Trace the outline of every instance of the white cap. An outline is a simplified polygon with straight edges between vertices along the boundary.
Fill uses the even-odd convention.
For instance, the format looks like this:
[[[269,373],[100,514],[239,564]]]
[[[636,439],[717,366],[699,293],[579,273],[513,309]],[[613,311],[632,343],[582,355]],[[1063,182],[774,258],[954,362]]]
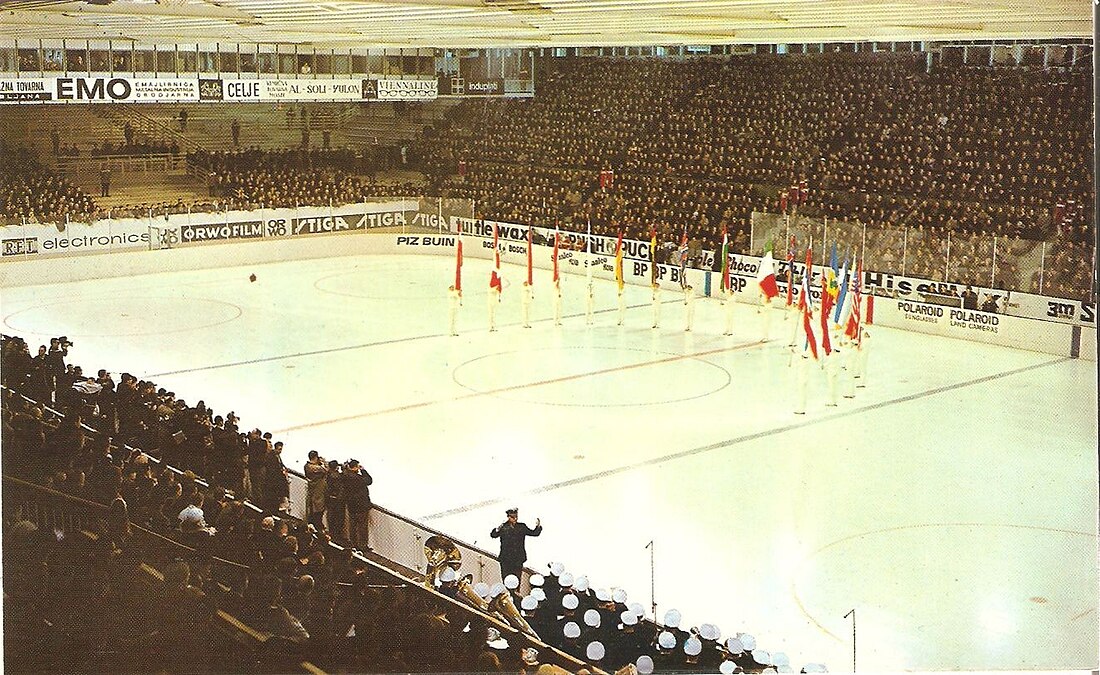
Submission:
[[[804,666],[802,670],[807,673],[827,673],[828,671],[825,665],[820,663],[810,663]]]
[[[531,595],[527,596],[523,597],[520,604],[522,609],[526,611],[532,611],[536,609],[538,605],[538,600]]]
[[[579,626],[576,622],[571,621],[564,624],[563,633],[566,638],[574,639],[580,636],[581,632]]]
[[[745,633],[739,633],[737,636],[741,643],[744,650],[749,651],[756,649],[756,640],[752,635]]]
[[[501,583],[495,583],[491,588],[489,597],[496,597],[507,592],[505,585]]]
[[[685,641],[684,650],[685,653],[690,656],[696,656],[700,654],[702,650],[702,642],[695,636],[693,635]]]
[[[736,665],[733,661],[723,660],[719,667],[719,672],[723,675],[730,675],[735,672]]]
[[[788,665],[777,666],[777,673],[794,673],[793,669]]]
[[[500,633],[494,628],[489,628],[488,630],[487,645],[494,649],[500,650],[507,649],[509,645],[506,639],[502,637]]]
[[[705,623],[699,627],[699,634],[702,639],[716,641],[720,638],[721,632],[715,624]]]
[[[578,575],[575,579],[572,585],[573,589],[579,592],[583,592],[589,590],[589,581],[586,575]]]
[[[453,582],[456,580],[457,576],[453,568],[447,566],[441,573],[439,577],[440,581],[445,582]]]
[[[738,654],[743,653],[744,647],[740,639],[736,637],[731,637],[726,640],[726,649],[733,654]]]
[[[675,609],[671,609],[666,612],[664,618],[664,625],[669,628],[678,628],[681,620],[681,613]]]
[[[771,663],[777,666],[790,666],[789,657],[785,653],[781,652],[771,653]]]
[[[473,587],[474,592],[478,595],[483,598],[488,597],[490,589],[488,585],[484,582],[477,582]]]
[[[773,674],[778,673],[778,671],[775,667],[769,666],[768,666],[761,671],[761,673],[769,674]]]
[[[179,513],[178,518],[182,524],[201,525],[204,520],[204,511],[195,505],[189,505]]]
[[[544,590],[540,586],[532,589],[530,595],[535,598],[539,602],[544,602],[546,599],[546,595]]]
[[[565,570],[564,565],[559,562],[552,562],[548,565],[551,575],[556,576],[560,576]]]
[[[617,603],[625,604],[627,600],[627,593],[622,589],[614,589],[612,596],[612,600]]]
[[[598,601],[603,602],[611,602],[611,595],[609,591],[605,588],[601,588],[596,590],[595,594]]]
[[[568,610],[574,610],[578,608],[579,602],[578,598],[574,595],[570,594],[565,594],[562,599],[562,607]]]
[[[633,612],[629,610],[624,610],[620,615],[620,619],[624,626],[633,626],[637,624],[638,620],[637,615]]]
[[[675,647],[676,643],[675,637],[671,632],[663,631],[658,635],[658,646],[664,649],[671,649]]]
[[[537,574],[532,574],[529,578],[529,582],[532,587],[541,587],[544,583],[544,579],[543,575],[535,573]]]
[[[603,644],[597,640],[588,644],[586,651],[586,655],[589,660],[598,661],[604,658],[605,654],[605,648]]]
[[[647,655],[643,655],[637,658],[636,667],[640,675],[652,675],[654,668],[654,664],[652,658]]]
[[[573,584],[573,575],[568,572],[564,572],[559,575],[559,584],[563,587],[571,587]]]
[[[753,649],[751,654],[753,658],[757,663],[765,665],[771,665],[771,655],[765,650],[757,648],[759,649]]]
[[[514,574],[510,574],[505,577],[504,582],[504,587],[510,590],[515,590],[519,585],[519,580]]]
[[[598,611],[594,609],[589,609],[584,613],[583,620],[586,625],[597,629],[601,624],[601,617]]]
[[[633,612],[640,618],[645,617],[645,610],[641,603],[635,602],[629,605],[629,609]]]

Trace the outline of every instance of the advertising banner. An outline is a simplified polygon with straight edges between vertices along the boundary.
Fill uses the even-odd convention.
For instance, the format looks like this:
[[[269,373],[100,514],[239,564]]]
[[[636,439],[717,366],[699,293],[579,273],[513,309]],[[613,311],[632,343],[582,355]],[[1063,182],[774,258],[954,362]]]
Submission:
[[[52,100],[53,84],[52,79],[0,79],[0,103],[43,102]]]
[[[180,102],[193,102],[199,100],[198,78],[138,78],[116,77],[53,77],[53,92],[55,100],[61,102],[77,102],[98,103],[107,102],[130,103]]]

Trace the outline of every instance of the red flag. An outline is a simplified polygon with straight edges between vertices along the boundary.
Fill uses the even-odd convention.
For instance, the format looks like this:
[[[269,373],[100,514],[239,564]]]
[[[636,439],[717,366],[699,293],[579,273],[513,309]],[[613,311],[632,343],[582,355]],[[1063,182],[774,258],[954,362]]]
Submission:
[[[461,227],[461,222],[458,223],[458,232],[456,252],[456,268],[455,289],[461,292],[461,271],[463,263],[463,247],[461,237],[462,232]]]
[[[822,346],[826,355],[830,355],[832,350],[828,323],[828,318],[829,314],[824,305],[824,296],[823,299],[823,305],[820,320],[822,331]]]
[[[533,269],[532,236],[533,226],[528,226],[527,251],[527,282],[528,286],[533,286]]]
[[[861,289],[863,277],[862,266],[861,260],[857,267],[858,271],[853,281],[852,288],[853,298],[851,315],[850,313],[845,331],[845,335],[851,339],[858,341],[860,336],[861,308]]]
[[[556,285],[559,281],[559,265],[558,261],[559,249],[559,242],[560,236],[556,223],[552,256],[553,272],[553,281]]]
[[[498,231],[497,222],[493,223],[493,244],[495,260],[495,266],[492,272],[489,284],[490,288],[496,288],[498,292],[502,292],[502,281],[499,274],[500,266],[500,258],[498,244]]]
[[[803,313],[803,325],[805,334],[806,344],[813,355],[814,359],[818,359],[818,355],[816,339],[812,327],[812,300],[810,295],[809,274],[803,276],[801,291],[800,307]],[[811,269],[808,264],[807,269]]]

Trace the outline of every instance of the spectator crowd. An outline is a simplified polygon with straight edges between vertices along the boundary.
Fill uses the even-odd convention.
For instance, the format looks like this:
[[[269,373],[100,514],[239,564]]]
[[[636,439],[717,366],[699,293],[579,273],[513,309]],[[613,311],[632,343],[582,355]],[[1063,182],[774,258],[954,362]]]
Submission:
[[[257,428],[242,434],[236,414],[216,415],[201,400],[192,406],[156,385],[123,372],[118,383],[103,369],[91,378],[67,360],[72,343],[62,336],[40,346],[33,358],[24,339],[5,336],[2,342],[4,473],[107,507],[95,529],[96,547],[76,547],[74,564],[95,570],[131,569],[150,551],[136,530],[168,536],[187,552],[163,568],[166,591],[178,601],[157,617],[175,641],[156,643],[160,657],[180,656],[176,641],[208,634],[204,623],[218,607],[275,637],[279,652],[330,666],[368,672],[564,672],[535,650],[504,640],[484,623],[468,628],[447,621],[447,606],[434,594],[405,592],[353,555],[355,548],[370,553],[366,516],[371,507],[369,474],[356,460],[328,461],[313,451],[305,465],[307,518],[301,521],[288,515],[288,475],[281,456],[282,444]],[[529,593],[520,597],[515,576],[494,589],[479,583],[473,588],[486,604],[509,594],[542,641],[609,672],[644,673],[657,671],[790,672],[787,657],[758,649],[752,636],[740,632],[723,639],[716,625],[682,628],[678,611],[669,611],[660,625],[645,621],[645,610],[619,589],[590,588],[588,580],[553,562],[545,574],[531,576]],[[22,599],[35,598],[33,575],[16,565],[4,588]],[[27,523],[4,543],[26,553],[42,544]],[[440,594],[462,601],[453,568],[434,584]],[[129,592],[115,587],[112,598]]]

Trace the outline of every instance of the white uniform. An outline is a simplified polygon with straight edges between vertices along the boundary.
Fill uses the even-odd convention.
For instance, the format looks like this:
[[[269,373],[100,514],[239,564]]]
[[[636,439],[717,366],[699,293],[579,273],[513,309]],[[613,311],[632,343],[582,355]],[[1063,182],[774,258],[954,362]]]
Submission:
[[[522,290],[521,301],[523,324],[525,328],[531,328],[529,317],[531,304],[533,300],[533,289],[530,284],[524,283]]]
[[[661,289],[658,283],[651,286],[652,296],[653,328],[657,328],[659,325],[661,305]]]
[[[842,343],[844,348],[842,352],[842,365],[845,371],[842,375],[843,381],[842,389],[844,398],[854,398],[855,394],[855,362],[858,356],[854,343],[845,338]]]
[[[685,300],[685,321],[686,319],[685,331],[690,332],[693,326],[694,312],[695,292],[693,286],[688,286],[684,288]]]
[[[770,326],[772,318],[772,311],[771,298],[763,295],[763,302],[760,310],[763,314],[762,333],[761,342],[767,342],[770,338]]]
[[[841,357],[841,352],[837,346],[833,344],[831,354],[824,356],[824,367],[827,385],[827,400],[826,405],[830,407],[834,407],[838,405],[838,378],[840,373]]]
[[[734,299],[735,295],[732,289],[726,289],[722,294],[722,299],[725,321],[724,330],[723,335],[729,336],[733,334],[733,329]]]
[[[594,286],[593,281],[589,278],[587,285],[586,312],[586,324],[592,324],[594,319]]]
[[[794,407],[793,413],[801,415],[806,413],[807,387],[809,372],[811,366],[809,352],[801,349],[801,353],[794,354],[794,366],[796,369],[796,381]]]
[[[623,289],[619,289],[617,298],[618,304],[618,325],[622,326],[624,322],[626,305],[625,304],[625,295]]]
[[[490,332],[496,331],[495,318],[496,309],[500,301],[501,295],[500,290],[495,287],[490,287],[488,295],[489,328]]]
[[[870,345],[869,334],[862,326],[860,327],[861,337],[858,349],[858,354],[856,358],[857,364],[857,372],[861,382],[855,386],[864,389],[867,385],[867,363]]]
[[[553,304],[553,308],[554,322],[556,326],[561,326],[562,304],[560,281],[558,281],[554,283],[554,289],[551,295]]]
[[[461,292],[455,288],[451,287],[448,292],[449,302],[449,314],[450,336],[458,336],[456,327],[456,323],[458,308],[461,304]]]

